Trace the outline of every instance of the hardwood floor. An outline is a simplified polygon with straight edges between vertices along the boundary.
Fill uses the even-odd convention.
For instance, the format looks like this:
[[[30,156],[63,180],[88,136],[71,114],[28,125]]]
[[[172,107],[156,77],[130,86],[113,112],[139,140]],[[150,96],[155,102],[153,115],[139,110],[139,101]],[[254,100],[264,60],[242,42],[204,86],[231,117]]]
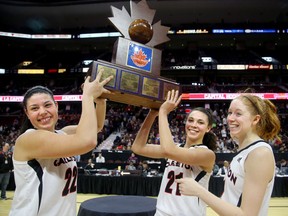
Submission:
[[[270,202],[269,213],[268,211],[268,216],[287,216],[288,214],[288,197],[284,197],[286,198],[272,198]],[[0,215],[3,216],[8,216],[10,208],[14,193],[13,191],[8,191],[7,194],[8,200],[0,200]],[[108,195],[88,194],[78,194],[77,197],[77,208],[78,210],[82,202],[89,199],[99,197],[106,196]],[[207,216],[217,216],[217,215],[212,209],[208,207],[207,214]]]

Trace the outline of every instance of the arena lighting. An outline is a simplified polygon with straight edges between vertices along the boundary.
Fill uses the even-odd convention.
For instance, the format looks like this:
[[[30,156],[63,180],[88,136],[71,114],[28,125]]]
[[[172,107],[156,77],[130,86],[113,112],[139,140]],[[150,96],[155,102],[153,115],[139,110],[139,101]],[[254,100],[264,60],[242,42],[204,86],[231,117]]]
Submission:
[[[273,29],[245,29],[245,33],[276,33],[280,30]]]
[[[210,32],[206,29],[184,29],[180,30],[176,30],[178,31],[173,30],[169,30],[168,33],[169,34],[207,34]]]
[[[118,37],[122,36],[121,33],[117,32],[108,32],[104,33],[91,33],[79,34],[79,38],[95,38],[110,37]]]
[[[33,63],[31,62],[33,61],[23,61],[22,64],[22,66],[27,66]]]
[[[182,100],[184,101],[191,100],[211,100],[209,101],[218,100],[231,100],[240,95],[237,93],[183,93],[182,96]],[[274,100],[287,100],[288,98],[288,93],[252,93],[255,95],[263,99]],[[82,95],[54,95],[54,99],[61,102],[62,101],[66,102],[73,101],[81,101],[82,99]],[[0,96],[0,102],[22,102],[23,100],[23,96]]]
[[[64,39],[85,38],[95,38],[114,37],[118,37],[122,36],[120,32],[115,32],[93,33],[85,33],[77,35],[67,34],[28,34],[20,33],[8,32],[4,32],[0,31],[0,36],[7,37],[23,38],[30,39]],[[246,34],[273,33],[288,33],[288,30],[276,29],[212,29],[212,31],[211,31],[204,28],[202,29],[189,29],[173,30],[169,30],[167,34],[173,35],[190,34],[207,34],[211,33],[216,34]]]
[[[246,70],[246,66],[243,64],[244,65],[239,64],[235,64],[231,65],[227,64],[228,65],[217,64],[217,70]]]
[[[4,32],[0,31],[0,36],[9,37],[21,38],[32,39],[71,39],[72,37],[72,35],[70,34],[37,34],[33,35],[29,34],[16,33],[10,32]]]
[[[44,74],[44,69],[18,69],[18,74]]]
[[[244,29],[212,29],[212,33],[219,34],[231,34],[231,33],[233,34],[244,33]]]
[[[52,73],[62,73],[66,72],[66,69],[64,68],[59,69],[53,68],[51,68],[47,70],[47,73],[51,74]]]
[[[66,69],[64,68],[60,69],[58,69],[58,73],[62,73],[66,72]]]
[[[278,63],[280,62],[276,59],[272,57],[268,56],[266,57],[262,57],[262,59],[269,63],[275,63],[273,64]]]
[[[93,60],[84,60],[83,59],[82,64],[86,66],[90,64]]]
[[[196,83],[191,83],[192,86],[204,86],[204,84],[203,83],[199,83],[195,82]]]
[[[202,62],[204,63],[208,63],[212,62],[212,57],[201,57]]]
[[[35,35],[31,35],[31,39],[71,39],[72,37],[72,35],[70,34],[37,34]]]
[[[50,73],[57,73],[58,71],[58,69],[48,69],[47,72]]]
[[[273,69],[273,65],[269,65],[268,63],[268,65],[264,64],[256,65],[250,65],[252,64],[244,66],[246,67],[246,70],[271,70]]]
[[[84,67],[82,71],[83,73],[87,73],[89,69],[89,67],[84,68],[86,67]]]
[[[212,29],[212,33],[217,34],[244,34],[242,33],[248,34],[252,34],[250,33],[254,34],[265,33],[263,34],[270,33],[276,33],[281,31],[274,29]]]
[[[267,62],[272,62],[273,58],[271,57],[263,57],[261,58]]]
[[[0,36],[9,37],[23,38],[27,38],[30,39],[31,37],[31,35],[29,34],[16,33],[10,32],[4,32],[0,31]]]
[[[5,69],[0,68],[0,74],[5,74]]]

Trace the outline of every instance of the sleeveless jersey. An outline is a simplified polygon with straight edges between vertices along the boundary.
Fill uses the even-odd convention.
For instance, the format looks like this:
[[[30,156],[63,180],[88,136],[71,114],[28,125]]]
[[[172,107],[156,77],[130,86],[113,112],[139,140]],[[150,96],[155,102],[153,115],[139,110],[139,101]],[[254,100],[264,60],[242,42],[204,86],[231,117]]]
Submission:
[[[77,181],[77,174],[78,174],[76,162],[74,157],[69,157],[65,158],[45,159],[35,159],[28,161],[18,161],[13,158],[14,168],[14,175],[16,187],[9,216],[20,216],[24,215],[39,216],[65,215],[74,216],[76,215],[76,203]],[[64,133],[63,131],[57,131],[57,133]]]
[[[255,149],[263,146],[269,148],[273,154],[272,149],[269,144],[262,140],[260,140],[251,144],[237,153],[237,154],[232,160],[228,172],[225,176],[224,191],[221,198],[226,201],[231,203],[239,207],[241,206],[241,202],[244,183],[245,174],[244,167],[246,159],[251,151]],[[258,215],[263,216],[268,214],[269,203],[273,188],[274,182],[274,177],[267,186],[264,198]],[[275,175],[275,169],[274,172]]]
[[[175,179],[186,177],[195,179],[197,182],[207,189],[208,189],[209,180],[212,172],[211,173],[207,173],[198,166],[193,166],[185,164],[172,160],[168,159],[166,163],[166,167],[163,175],[161,184],[160,189],[157,200],[157,210],[155,215],[186,216],[206,216],[206,204],[201,200],[198,197],[181,195],[180,193],[178,184],[175,183]],[[208,148],[202,144],[198,146],[190,147],[190,149],[195,148]]]

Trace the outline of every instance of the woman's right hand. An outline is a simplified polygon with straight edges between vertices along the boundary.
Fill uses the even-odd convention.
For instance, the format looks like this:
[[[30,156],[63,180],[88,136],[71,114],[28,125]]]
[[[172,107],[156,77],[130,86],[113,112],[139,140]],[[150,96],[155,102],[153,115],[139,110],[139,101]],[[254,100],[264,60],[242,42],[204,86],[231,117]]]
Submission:
[[[107,83],[113,79],[113,76],[110,76],[100,82],[101,77],[104,70],[105,69],[100,69],[98,73],[97,74],[96,78],[91,83],[90,80],[90,76],[87,76],[84,83],[83,90],[83,94],[87,94],[93,96],[94,99],[98,98],[100,96],[104,93],[106,93],[110,94],[111,92],[103,87],[107,84]]]
[[[178,185],[180,192],[182,195],[193,196],[199,196],[199,192],[203,187],[197,182],[192,178],[184,178],[180,179],[176,179],[175,181]]]

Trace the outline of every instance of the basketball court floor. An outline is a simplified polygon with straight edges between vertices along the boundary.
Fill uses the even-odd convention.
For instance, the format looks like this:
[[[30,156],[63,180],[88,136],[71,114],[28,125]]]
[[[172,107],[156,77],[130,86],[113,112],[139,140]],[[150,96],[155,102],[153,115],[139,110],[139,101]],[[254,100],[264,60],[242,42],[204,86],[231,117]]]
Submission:
[[[288,197],[282,197],[280,198],[271,198],[268,216],[288,216]],[[0,200],[0,216],[8,216],[12,201],[14,193],[13,191],[7,191],[7,194],[8,200]],[[107,195],[87,194],[78,194],[77,197],[77,208],[78,210],[80,206],[83,201],[94,198],[98,197],[107,196]],[[208,207],[207,214],[207,216],[215,216],[217,215],[213,210]]]

